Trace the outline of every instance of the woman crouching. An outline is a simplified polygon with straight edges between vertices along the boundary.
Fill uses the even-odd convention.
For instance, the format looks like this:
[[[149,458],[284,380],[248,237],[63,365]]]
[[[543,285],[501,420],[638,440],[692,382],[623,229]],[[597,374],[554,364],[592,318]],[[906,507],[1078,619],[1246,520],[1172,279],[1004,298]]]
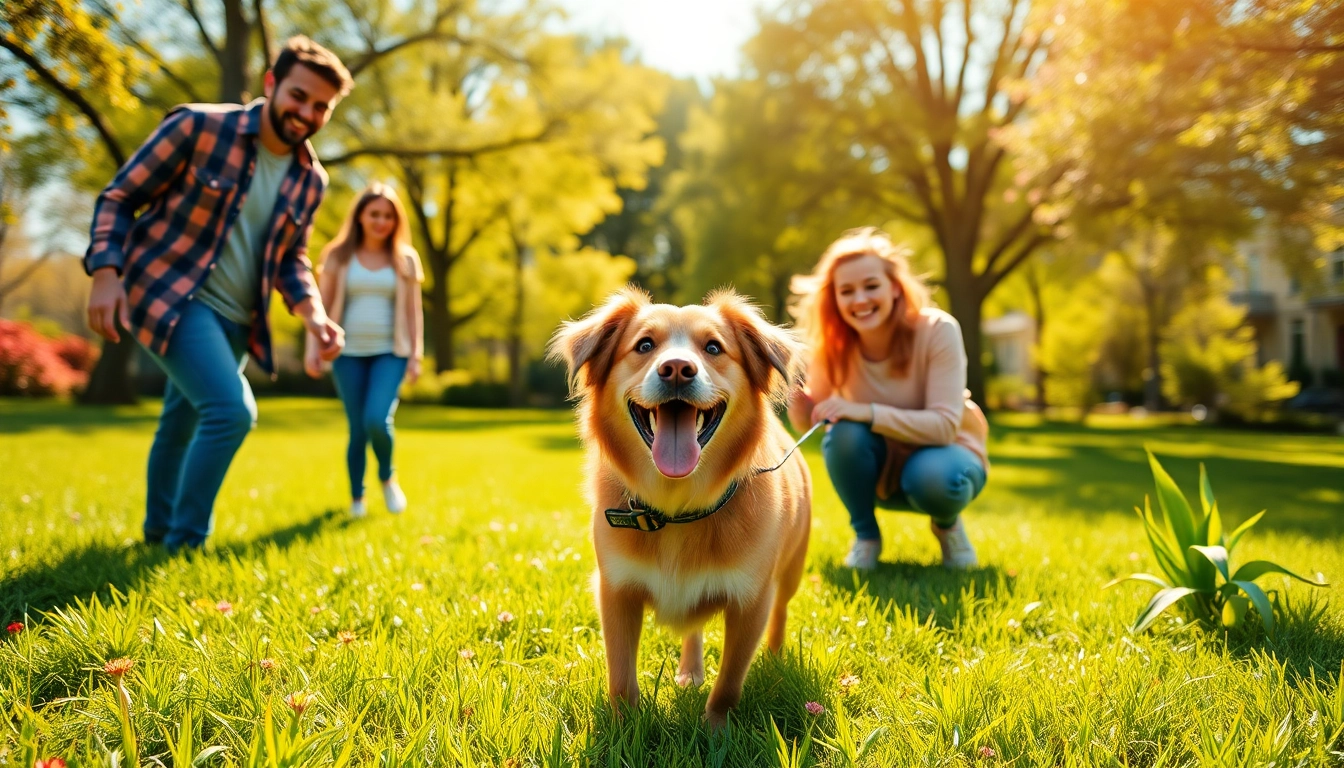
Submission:
[[[796,315],[809,343],[810,358],[806,387],[790,400],[789,416],[798,430],[824,420],[831,423],[822,445],[825,464],[835,489],[846,508],[856,537],[844,565],[869,570],[877,565],[883,545],[874,507],[923,512],[931,517],[931,530],[939,540],[944,566],[963,569],[977,567],[977,557],[958,515],[983,490],[987,475],[987,421],[965,389],[967,361],[960,326],[952,316],[930,305],[929,289],[911,273],[907,255],[878,229],[851,230],[830,246],[810,275],[794,277],[792,289],[797,297]]]

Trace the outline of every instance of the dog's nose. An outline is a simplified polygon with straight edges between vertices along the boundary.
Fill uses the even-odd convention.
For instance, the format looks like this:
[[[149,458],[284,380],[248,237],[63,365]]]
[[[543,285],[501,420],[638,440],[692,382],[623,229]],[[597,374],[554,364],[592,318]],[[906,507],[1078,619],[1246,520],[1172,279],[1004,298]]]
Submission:
[[[666,382],[676,385],[688,383],[694,379],[698,372],[698,368],[694,362],[688,360],[674,358],[663,361],[659,367],[658,372],[661,379]]]

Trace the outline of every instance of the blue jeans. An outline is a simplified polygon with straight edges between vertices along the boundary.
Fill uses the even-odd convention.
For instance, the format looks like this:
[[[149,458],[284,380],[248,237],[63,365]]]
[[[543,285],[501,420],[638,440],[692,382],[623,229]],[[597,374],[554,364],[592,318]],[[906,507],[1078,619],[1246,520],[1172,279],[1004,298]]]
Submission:
[[[231,461],[256,421],[256,403],[243,371],[247,362],[248,328],[223,318],[200,301],[189,301],[175,328],[165,355],[150,354],[167,376],[162,413],[148,459],[146,514],[143,529],[146,542],[162,542],[170,549],[201,546],[212,529],[213,504]]]
[[[393,421],[398,402],[398,392],[408,364],[408,359],[388,353],[370,356],[340,356],[332,364],[333,378],[348,419],[350,431],[347,460],[352,499],[363,499],[367,447],[371,442],[379,467],[378,477],[383,482],[390,480],[394,470],[392,458],[394,437]]]
[[[959,514],[982,490],[986,481],[986,472],[978,456],[962,445],[931,446],[915,449],[901,472],[900,493],[886,500],[877,500],[876,493],[878,479],[886,458],[886,439],[872,431],[869,424],[841,420],[830,427],[822,442],[823,457],[834,488],[847,509],[857,538],[875,540],[881,538],[874,508],[918,511],[930,515],[937,525],[946,529],[955,524]]]

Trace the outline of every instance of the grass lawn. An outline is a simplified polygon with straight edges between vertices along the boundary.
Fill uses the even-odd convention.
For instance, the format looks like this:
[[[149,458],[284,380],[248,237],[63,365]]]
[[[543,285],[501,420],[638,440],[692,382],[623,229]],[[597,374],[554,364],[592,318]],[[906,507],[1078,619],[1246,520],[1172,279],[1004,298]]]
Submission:
[[[136,660],[125,680],[140,760],[163,759],[189,712],[196,748],[227,746],[204,764],[287,764],[262,757],[289,749],[287,694],[303,690],[317,697],[297,726],[315,737],[292,765],[328,765],[346,748],[354,765],[764,766],[778,763],[777,736],[811,754],[800,763],[839,767],[864,739],[877,732],[861,765],[1337,765],[1344,721],[1344,603],[1336,589],[1320,590],[1265,576],[1283,611],[1278,636],[1268,639],[1255,623],[1224,636],[1166,617],[1142,637],[1125,631],[1152,590],[1137,583],[1102,592],[1105,581],[1134,570],[1157,570],[1132,509],[1152,487],[1142,448],[1149,444],[1184,488],[1193,493],[1199,460],[1205,460],[1224,515],[1233,525],[1266,507],[1271,512],[1236,553],[1239,560],[1266,558],[1334,582],[1344,578],[1344,439],[1115,422],[1084,429],[1003,416],[992,430],[990,485],[966,516],[984,566],[970,573],[944,573],[924,517],[884,512],[885,562],[863,577],[838,565],[850,540],[844,512],[826,479],[815,442],[806,451],[818,483],[808,573],[791,606],[790,640],[782,657],[758,656],[730,732],[711,736],[699,723],[709,686],[683,691],[672,682],[680,640],[648,624],[642,646],[643,708],[622,722],[606,709],[603,642],[588,585],[594,564],[579,487],[582,458],[569,414],[406,407],[398,417],[398,462],[412,509],[392,518],[375,498],[368,519],[345,520],[344,427],[335,400],[264,400],[259,422],[230,471],[217,505],[216,530],[204,555],[174,558],[138,545],[147,454],[158,406],[104,410],[0,400],[0,622],[24,621],[25,631],[0,639],[0,765],[19,765],[25,754],[60,755],[81,765],[109,764],[97,755],[125,746],[115,685],[101,665],[118,656]],[[712,682],[722,641],[722,623],[707,627],[707,668]],[[274,745],[265,739],[267,710],[274,710]],[[804,705],[815,700],[827,710],[814,717]]]

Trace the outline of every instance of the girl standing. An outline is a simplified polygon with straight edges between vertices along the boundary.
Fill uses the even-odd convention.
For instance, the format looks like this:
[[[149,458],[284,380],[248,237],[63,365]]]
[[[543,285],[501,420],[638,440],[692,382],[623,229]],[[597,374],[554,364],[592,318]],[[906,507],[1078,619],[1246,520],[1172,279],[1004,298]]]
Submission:
[[[978,560],[958,514],[983,490],[987,475],[987,420],[965,390],[967,360],[959,324],[951,315],[931,306],[927,287],[911,273],[906,254],[875,228],[849,231],[826,250],[811,275],[794,277],[792,289],[798,299],[797,313],[811,350],[807,384],[790,402],[789,415],[796,429],[804,429],[819,421],[832,422],[823,441],[823,456],[835,489],[849,512],[855,539],[844,565],[866,570],[876,567],[883,546],[874,507],[917,510],[929,515],[947,568],[974,568]]]
[[[393,188],[375,181],[357,199],[336,238],[324,249],[319,277],[321,296],[331,318],[346,330],[346,347],[332,365],[334,382],[348,418],[350,433],[347,461],[352,498],[350,516],[365,516],[364,485],[367,445],[372,444],[387,510],[400,514],[408,503],[395,477],[393,461],[393,421],[398,402],[398,391],[404,378],[413,383],[420,375],[423,350],[423,323],[421,289],[423,274],[418,254],[411,245],[405,212]],[[316,339],[309,333],[304,368],[314,377],[321,375]]]

